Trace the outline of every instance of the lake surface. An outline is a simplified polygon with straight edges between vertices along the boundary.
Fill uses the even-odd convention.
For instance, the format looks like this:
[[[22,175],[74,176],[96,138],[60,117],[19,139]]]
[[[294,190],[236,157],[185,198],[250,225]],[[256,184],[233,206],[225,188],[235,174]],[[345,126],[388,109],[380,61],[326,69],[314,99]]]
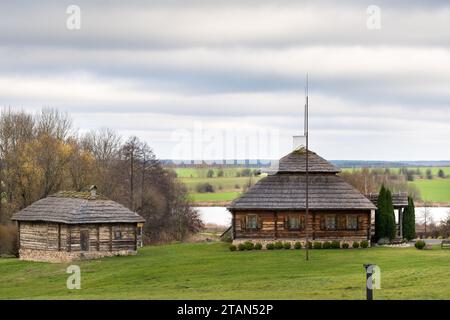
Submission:
[[[231,225],[231,213],[224,207],[195,207],[199,212],[202,219],[204,223],[211,223],[220,225],[227,226]],[[437,223],[446,218],[448,213],[450,213],[450,207],[430,207],[429,210],[430,210],[433,221]],[[416,208],[416,223],[422,223],[421,218],[421,214],[424,210],[423,206]]]
[[[232,217],[230,212],[224,207],[194,207],[199,213],[203,223],[210,223],[225,226],[230,226]]]

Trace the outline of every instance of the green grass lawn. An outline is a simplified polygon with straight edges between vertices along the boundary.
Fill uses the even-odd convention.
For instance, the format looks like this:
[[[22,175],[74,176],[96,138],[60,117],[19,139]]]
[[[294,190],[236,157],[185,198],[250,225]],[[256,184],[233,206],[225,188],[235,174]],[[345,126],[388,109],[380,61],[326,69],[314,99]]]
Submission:
[[[240,194],[240,192],[222,192],[218,193],[194,193],[190,194],[190,198],[195,202],[216,202],[231,201],[238,197]]]
[[[440,179],[437,178],[429,180],[426,179],[416,180],[410,183],[417,187],[420,191],[421,197],[423,200],[435,202],[450,202],[450,179]]]
[[[312,250],[310,262],[304,261],[304,250],[230,252],[226,243],[196,243],[145,247],[138,256],[108,258],[92,261],[77,262],[81,269],[81,290],[66,290],[66,264],[55,264],[26,262],[15,259],[0,259],[0,298],[5,299],[188,299],[365,299],[365,276],[363,264],[368,262],[378,264],[381,269],[381,289],[374,292],[375,299],[450,299],[450,250],[435,249],[420,251],[413,248],[384,248],[328,250]]]
[[[220,203],[232,201],[236,198],[243,192],[244,188],[250,184],[254,184],[261,179],[264,175],[253,177],[236,177],[236,173],[244,168],[224,168],[224,177],[217,177],[218,168],[213,168],[215,173],[213,178],[208,178],[206,175],[209,168],[177,168],[175,170],[180,181],[185,184],[192,200],[196,204],[201,205],[210,204],[215,202]],[[208,183],[212,185],[214,189],[215,193],[197,193],[196,188],[198,184]]]

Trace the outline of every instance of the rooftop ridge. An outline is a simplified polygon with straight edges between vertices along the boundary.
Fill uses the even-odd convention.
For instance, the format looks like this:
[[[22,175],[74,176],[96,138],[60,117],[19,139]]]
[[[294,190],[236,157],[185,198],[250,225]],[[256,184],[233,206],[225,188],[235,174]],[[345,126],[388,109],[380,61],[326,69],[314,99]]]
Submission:
[[[296,149],[283,157],[279,161],[277,173],[306,173],[306,148],[303,147]],[[310,150],[308,150],[308,171],[312,173],[324,173],[335,174],[341,172],[339,168]]]
[[[105,196],[97,193],[95,196],[92,196],[91,192],[87,191],[70,191],[66,190],[64,191],[60,191],[54,194],[48,196],[50,197],[79,199],[88,200],[108,200],[110,199]]]

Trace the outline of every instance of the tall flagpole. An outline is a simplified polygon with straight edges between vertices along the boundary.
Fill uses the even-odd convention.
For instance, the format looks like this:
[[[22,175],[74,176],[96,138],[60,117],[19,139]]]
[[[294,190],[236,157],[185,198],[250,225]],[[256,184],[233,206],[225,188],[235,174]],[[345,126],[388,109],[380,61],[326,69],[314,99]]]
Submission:
[[[308,226],[309,204],[309,151],[308,147],[309,147],[308,143],[309,129],[309,107],[308,102],[309,104],[308,97],[308,73],[306,76],[306,97],[305,112],[305,116],[304,133],[306,140],[306,177],[305,202],[306,206],[305,219],[305,226],[306,248],[306,260],[309,261],[309,251],[308,244],[309,240],[308,233]]]

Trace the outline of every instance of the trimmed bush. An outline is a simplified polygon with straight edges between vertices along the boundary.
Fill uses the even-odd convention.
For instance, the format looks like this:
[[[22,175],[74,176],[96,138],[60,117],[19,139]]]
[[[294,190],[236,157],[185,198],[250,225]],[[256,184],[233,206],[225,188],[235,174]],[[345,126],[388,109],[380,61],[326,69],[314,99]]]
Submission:
[[[331,242],[327,241],[326,241],[322,244],[322,248],[325,249],[331,249],[332,247]]]
[[[315,241],[313,245],[314,249],[322,249],[322,243],[317,241]]]
[[[307,245],[308,249],[312,249],[313,247],[313,243],[309,241],[308,241],[306,245]]]
[[[420,250],[422,250],[426,245],[425,241],[421,240],[419,240],[415,242],[415,247]]]
[[[254,244],[252,242],[248,241],[247,241],[243,244],[245,245],[245,249],[248,250],[253,250],[254,248]]]
[[[353,242],[352,247],[356,249],[357,247],[358,249],[360,245],[359,242]]]
[[[332,241],[331,244],[331,248],[334,249],[340,249],[340,242],[338,241]]]
[[[347,249],[348,249],[350,245],[348,244],[350,243],[343,243],[342,246],[342,248]]]
[[[361,248],[368,248],[369,244],[370,243],[366,240],[363,241],[362,240],[360,244]]]
[[[283,249],[284,247],[282,242],[279,241],[275,243],[274,248],[277,250]]]
[[[229,247],[230,251],[236,251],[237,249],[236,245],[230,245]]]
[[[294,247],[296,249],[301,249],[302,247],[302,246],[301,242],[297,242],[299,241],[295,242]]]
[[[199,193],[214,193],[215,191],[214,187],[209,183],[200,183],[196,185],[196,191]]]
[[[254,247],[255,250],[261,250],[262,248],[262,244],[260,243],[256,243]]]
[[[269,243],[267,244],[266,245],[266,249],[269,250],[274,250],[275,247],[273,243]]]
[[[246,250],[246,245],[244,243],[240,243],[238,246],[239,251],[243,251]]]
[[[291,243],[289,242],[285,242],[283,246],[284,246],[284,249],[291,249]]]

